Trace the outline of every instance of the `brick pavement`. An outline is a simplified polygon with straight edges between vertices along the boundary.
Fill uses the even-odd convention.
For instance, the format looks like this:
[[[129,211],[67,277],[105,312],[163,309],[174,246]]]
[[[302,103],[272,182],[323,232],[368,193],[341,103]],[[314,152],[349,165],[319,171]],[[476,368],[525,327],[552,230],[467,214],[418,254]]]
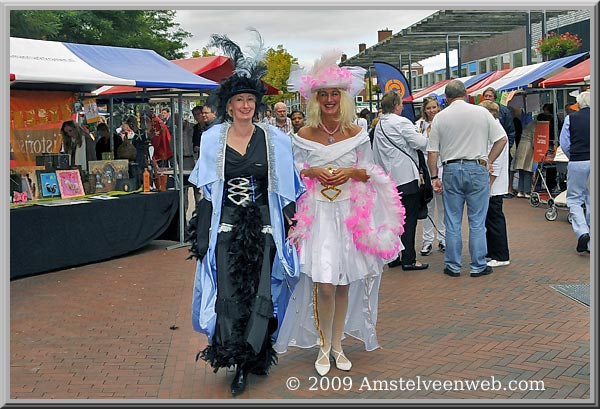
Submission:
[[[366,353],[354,339],[344,340],[345,351],[355,366],[348,374],[333,368],[328,377],[317,384],[313,364],[318,350],[289,349],[268,377],[251,377],[247,391],[236,399],[462,399],[568,399],[573,401],[590,399],[590,309],[550,288],[552,284],[590,283],[590,256],[575,253],[576,241],[563,209],[553,223],[544,219],[545,205],[533,209],[525,199],[505,200],[511,252],[511,265],[497,268],[492,275],[473,279],[464,271],[459,279],[442,275],[443,255],[437,251],[421,259],[431,264],[430,270],[405,272],[398,268],[384,270],[380,294],[378,336],[382,348]],[[187,259],[187,248],[166,250],[172,242],[157,242],[133,254],[109,261],[16,280],[10,283],[10,398],[20,402],[31,399],[230,399],[229,385],[234,373],[223,369],[215,373],[203,362],[194,362],[195,354],[206,345],[205,337],[192,331],[190,320],[191,295],[195,263]],[[397,379],[418,380],[428,381],[494,379],[503,383],[501,390],[425,390],[398,390]],[[545,390],[505,391],[510,381],[544,381]],[[291,392],[285,382],[292,375],[301,381],[300,389]],[[368,389],[378,381],[390,381],[388,390]],[[466,243],[463,258],[468,261]]]

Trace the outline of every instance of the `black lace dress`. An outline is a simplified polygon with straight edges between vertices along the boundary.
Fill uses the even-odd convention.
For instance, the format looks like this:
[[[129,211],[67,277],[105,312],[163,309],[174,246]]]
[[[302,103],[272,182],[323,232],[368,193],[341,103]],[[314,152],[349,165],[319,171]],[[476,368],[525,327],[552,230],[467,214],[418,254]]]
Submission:
[[[222,210],[215,255],[217,272],[216,326],[211,344],[199,353],[199,357],[209,362],[216,372],[219,368],[241,365],[250,373],[264,375],[277,360],[271,338],[278,324],[274,316],[271,295],[271,268],[277,250],[271,235],[267,194],[268,172],[267,152],[264,132],[257,126],[244,155],[227,146],[225,156],[225,178]],[[198,237],[202,236],[207,239],[211,211],[210,202],[204,200],[198,211]]]

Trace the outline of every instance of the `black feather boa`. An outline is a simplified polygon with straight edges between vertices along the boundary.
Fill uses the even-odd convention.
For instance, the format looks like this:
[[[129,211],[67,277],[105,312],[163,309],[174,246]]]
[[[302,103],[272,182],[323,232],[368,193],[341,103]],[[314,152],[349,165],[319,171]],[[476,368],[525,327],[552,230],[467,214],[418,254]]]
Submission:
[[[235,221],[229,251],[230,262],[229,266],[232,277],[232,284],[235,288],[234,305],[225,305],[225,309],[230,308],[235,309],[235,318],[230,340],[218,339],[218,327],[212,345],[208,346],[197,355],[196,359],[201,358],[211,364],[215,372],[220,368],[236,365],[241,365],[251,373],[261,375],[267,374],[270,366],[277,363],[277,356],[272,345],[271,335],[276,328],[276,320],[272,315],[272,305],[271,300],[257,295],[263,260],[265,240],[264,235],[261,231],[263,225],[260,210],[256,204],[252,203],[240,208]],[[260,352],[256,354],[251,346],[245,339],[246,330],[253,307],[257,309],[257,313],[269,319],[268,332],[265,336]],[[268,304],[271,308],[263,308]],[[217,326],[219,320],[217,316]]]
[[[188,222],[185,231],[185,240],[191,244],[189,251],[191,254],[185,259],[191,259],[196,258],[197,260],[201,259],[198,249],[197,226],[198,221],[198,217],[197,210],[194,210],[192,216]]]

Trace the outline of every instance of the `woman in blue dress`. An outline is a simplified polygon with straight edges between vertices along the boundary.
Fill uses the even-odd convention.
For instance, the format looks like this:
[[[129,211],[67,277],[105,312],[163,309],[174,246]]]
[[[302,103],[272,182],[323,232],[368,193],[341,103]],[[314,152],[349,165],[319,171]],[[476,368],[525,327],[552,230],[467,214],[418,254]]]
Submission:
[[[210,363],[216,372],[219,368],[236,366],[236,374],[231,385],[232,395],[244,392],[249,374],[265,375],[278,358],[272,346],[279,323],[283,318],[290,292],[298,278],[297,256],[293,246],[285,239],[295,210],[295,201],[304,189],[294,165],[290,138],[273,126],[252,122],[266,89],[260,78],[267,69],[260,61],[241,58],[239,47],[225,36],[212,35],[213,44],[229,51],[234,50],[233,61],[244,62],[243,66],[237,66],[233,75],[223,81],[215,93],[219,123],[203,133],[198,161],[188,180],[203,191],[204,197],[198,205],[196,214],[190,223],[193,254],[198,258],[193,294],[192,315],[194,329],[208,335],[208,346],[196,356]]]

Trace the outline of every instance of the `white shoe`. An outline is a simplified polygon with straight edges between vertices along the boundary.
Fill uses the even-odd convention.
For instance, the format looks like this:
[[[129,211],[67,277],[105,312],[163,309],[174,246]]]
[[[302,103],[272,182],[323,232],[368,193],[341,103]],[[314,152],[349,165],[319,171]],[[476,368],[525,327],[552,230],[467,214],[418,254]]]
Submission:
[[[330,361],[330,357],[329,357],[331,349],[331,344],[328,350],[324,351],[322,347],[320,347],[317,359],[315,363],[315,368],[317,372],[320,376],[325,376],[329,371],[331,366]]]
[[[431,254],[433,246],[432,247],[432,243],[426,243],[425,245],[424,243],[420,252],[421,255],[424,256]]]
[[[487,265],[491,267],[495,267],[506,266],[510,264],[510,261],[500,261],[492,259],[493,260],[488,261],[487,264]]]
[[[336,367],[341,370],[345,371],[349,371],[351,369],[352,365],[351,361],[344,355],[343,351],[337,351],[334,349],[332,349]]]

